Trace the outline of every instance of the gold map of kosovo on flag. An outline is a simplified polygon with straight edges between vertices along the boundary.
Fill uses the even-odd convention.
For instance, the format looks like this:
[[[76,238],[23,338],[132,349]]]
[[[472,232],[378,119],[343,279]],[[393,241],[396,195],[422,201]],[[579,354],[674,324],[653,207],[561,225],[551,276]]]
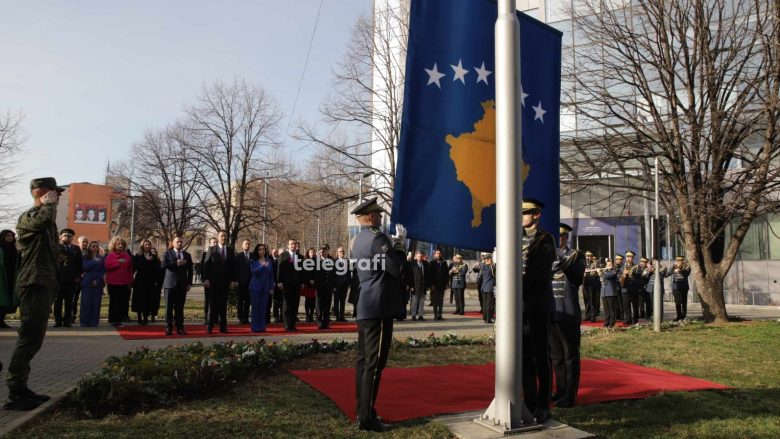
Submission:
[[[445,139],[450,146],[450,157],[454,163],[459,181],[463,182],[469,190],[472,200],[473,217],[471,221],[472,227],[479,227],[482,222],[482,212],[484,208],[496,204],[496,182],[495,178],[485,180],[484,175],[495,175],[495,101],[487,101],[482,103],[484,115],[474,126],[474,131],[457,136],[447,135]],[[524,183],[530,170],[530,165],[523,163],[522,175]]]
[[[409,238],[468,249],[493,250],[496,244],[496,167],[494,27],[497,15],[497,3],[487,0],[413,0],[411,4],[405,79],[404,102],[393,199],[392,222],[406,225]],[[558,31],[523,14],[518,14],[521,32],[521,89],[522,117],[523,194],[546,203],[541,226],[556,236],[559,222],[559,124],[561,35]]]

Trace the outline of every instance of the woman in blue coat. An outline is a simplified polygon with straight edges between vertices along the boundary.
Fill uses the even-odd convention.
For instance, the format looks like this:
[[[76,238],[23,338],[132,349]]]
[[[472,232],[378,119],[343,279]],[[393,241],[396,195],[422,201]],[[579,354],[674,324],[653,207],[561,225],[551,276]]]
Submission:
[[[614,326],[618,313],[618,296],[620,289],[617,272],[611,260],[607,260],[605,269],[601,275],[601,284],[602,282],[601,294],[605,316],[604,327],[610,328]]]
[[[275,281],[273,263],[265,244],[258,244],[254,249],[250,265],[251,277],[249,285],[249,292],[251,304],[251,328],[252,332],[264,332],[266,329],[266,313],[268,301],[270,296],[273,292]]]
[[[81,281],[81,310],[79,314],[80,326],[85,327],[98,327],[100,310],[105,283],[104,278],[105,272],[104,259],[100,254],[100,247],[98,241],[92,241],[89,246],[88,253],[83,260],[83,268],[84,272]]]

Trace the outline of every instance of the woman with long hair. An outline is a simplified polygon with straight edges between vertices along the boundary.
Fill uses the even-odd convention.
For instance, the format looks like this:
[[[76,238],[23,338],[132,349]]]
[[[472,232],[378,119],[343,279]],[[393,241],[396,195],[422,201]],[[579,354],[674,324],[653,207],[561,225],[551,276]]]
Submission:
[[[135,276],[133,284],[132,306],[131,310],[137,314],[137,320],[139,325],[146,325],[150,316],[156,313],[154,307],[155,303],[159,309],[159,289],[161,266],[160,260],[152,251],[152,244],[150,240],[144,239],[141,243],[140,251],[133,258],[133,267],[135,272]],[[154,295],[157,295],[156,302]]]
[[[304,296],[305,318],[305,322],[314,322],[314,315],[316,308],[316,302],[317,292],[315,283],[316,281],[316,272],[313,270],[303,270],[301,273],[301,279],[304,285],[301,291],[301,296]],[[310,259],[315,260],[311,263],[312,267],[316,261],[316,250],[313,248],[309,248],[305,259]]]
[[[99,322],[99,318],[102,299],[105,283],[104,279],[105,273],[104,258],[100,254],[100,246],[98,241],[90,241],[87,252],[83,258],[83,268],[84,272],[81,281],[81,308],[79,314],[80,327],[97,327]]]
[[[19,298],[15,288],[16,282],[16,277],[20,263],[20,258],[16,246],[15,232],[8,230],[3,230],[0,234],[0,328],[7,328],[11,327],[4,321],[6,314],[15,314],[19,304]]]
[[[127,244],[123,237],[116,236],[110,241],[107,255],[105,259],[106,278],[106,282],[108,286],[109,304],[108,317],[109,323],[115,326],[121,325],[122,321],[128,316],[129,309],[130,287],[133,281],[133,261],[127,251]]]
[[[263,332],[266,330],[267,306],[269,298],[273,291],[275,283],[274,268],[274,264],[268,253],[268,247],[264,244],[259,244],[255,246],[250,263],[251,279],[248,287],[251,304],[251,330],[254,332]]]

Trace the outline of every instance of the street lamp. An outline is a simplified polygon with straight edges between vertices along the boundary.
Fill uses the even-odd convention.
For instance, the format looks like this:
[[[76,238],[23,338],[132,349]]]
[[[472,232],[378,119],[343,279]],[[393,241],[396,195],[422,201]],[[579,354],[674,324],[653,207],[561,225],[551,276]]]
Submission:
[[[363,202],[363,180],[368,177],[374,174],[374,171],[370,171],[363,174],[360,179],[359,186],[359,204]]]

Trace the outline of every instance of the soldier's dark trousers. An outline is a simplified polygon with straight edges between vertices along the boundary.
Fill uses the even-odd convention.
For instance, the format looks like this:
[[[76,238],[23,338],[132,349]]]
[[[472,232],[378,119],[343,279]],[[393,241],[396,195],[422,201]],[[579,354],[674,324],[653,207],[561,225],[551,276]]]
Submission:
[[[585,286],[584,289],[584,294],[588,299],[589,306],[585,314],[587,319],[593,322],[596,321],[600,311],[600,287],[590,286]]]
[[[638,320],[638,302],[635,311],[633,312],[637,313],[632,315],[632,306],[634,302],[633,298],[634,294],[628,293],[621,293],[621,298],[623,314],[623,320],[624,324],[628,325],[632,325],[634,323],[634,319],[637,318]]]
[[[479,285],[477,289],[478,293],[477,295],[478,297],[480,309],[480,313],[484,313],[484,309],[483,302],[484,301],[483,294],[480,290]]]
[[[589,317],[592,312],[592,304],[591,297],[589,293],[589,288],[587,285],[583,285],[582,289],[583,293],[583,298],[584,310],[583,319],[589,319]]]
[[[549,314],[532,314],[524,313],[523,320],[523,374],[522,378],[526,404],[529,410],[533,413],[539,410],[549,409],[551,393],[552,377],[550,361],[548,350],[549,322],[550,318]]]
[[[170,329],[175,326],[177,330],[184,330],[184,322],[183,311],[186,298],[186,286],[178,286],[171,289],[164,289],[166,307],[165,314],[167,327]]]
[[[31,285],[18,288],[20,302],[19,307],[21,317],[17,341],[8,366],[6,381],[10,391],[14,392],[22,390],[27,387],[27,383],[30,371],[30,361],[40,349],[46,332],[51,306],[58,291],[35,285]]]
[[[79,304],[79,299],[81,291],[81,287],[80,283],[77,283],[74,292],[74,294],[72,302],[72,310],[73,310],[72,314],[75,318],[75,316],[79,311],[78,302]]]
[[[464,294],[465,290],[464,288],[452,288],[452,292],[454,297],[456,309],[456,314],[463,314],[465,311],[465,298]]]
[[[328,327],[330,320],[330,314],[333,296],[333,287],[323,287],[317,289],[316,305],[317,315],[317,319],[319,322],[319,327],[322,328]]]
[[[676,312],[676,319],[679,320],[685,319],[687,315],[687,310],[688,290],[678,290],[674,289],[673,292],[673,296],[675,304]]]
[[[54,312],[53,312],[56,324],[60,325],[64,323],[70,325],[72,321],[73,313],[73,300],[77,284],[73,282],[60,282],[55,302],[54,303]]]
[[[210,328],[218,324],[221,330],[227,330],[227,312],[228,290],[227,286],[217,285],[211,287],[211,297],[210,308],[208,317],[208,325]]]
[[[288,287],[285,283],[284,294],[284,323],[287,330],[295,329],[295,325],[297,320],[298,311],[300,299],[299,286]]]
[[[443,288],[433,287],[431,289],[431,299],[433,306],[434,318],[438,319],[442,318],[443,311],[443,307],[445,291]]]
[[[348,285],[344,284],[343,286],[337,287],[334,293],[333,304],[335,320],[340,321],[345,320],[345,307],[347,296]]]
[[[356,405],[359,422],[367,423],[375,419],[377,415],[374,408],[379,388],[382,372],[386,365],[392,340],[393,318],[358,320],[358,349],[356,367]]]
[[[640,298],[641,302],[639,307],[644,310],[643,314],[647,319],[651,319],[653,314],[653,304],[652,299],[653,295],[651,292],[643,291],[642,290]]]
[[[574,405],[579,384],[580,372],[580,322],[568,321],[560,322],[552,322],[550,329],[550,355],[553,371],[555,375],[556,389],[555,394],[559,395],[559,404]]]
[[[237,315],[239,322],[243,324],[248,323],[249,319],[250,307],[250,299],[249,295],[248,284],[244,286],[239,286],[237,290],[237,301],[236,303]]]
[[[612,327],[615,323],[618,318],[618,308],[617,303],[620,297],[614,296],[607,297],[603,297],[603,304],[605,315],[605,327]]]
[[[208,288],[204,287],[204,316],[205,323],[209,324],[208,323],[209,319],[209,311],[211,303],[211,288]]]
[[[486,322],[491,322],[495,313],[495,296],[493,292],[483,292],[480,294],[482,298],[482,302],[483,320]]]

